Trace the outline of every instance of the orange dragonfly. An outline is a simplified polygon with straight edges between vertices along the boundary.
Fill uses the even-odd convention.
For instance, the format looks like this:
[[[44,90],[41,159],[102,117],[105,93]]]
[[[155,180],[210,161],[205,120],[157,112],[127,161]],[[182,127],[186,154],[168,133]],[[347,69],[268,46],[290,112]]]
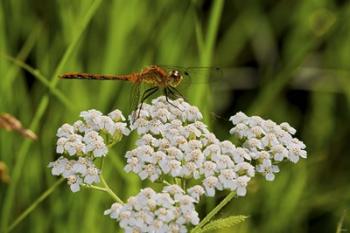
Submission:
[[[175,99],[180,97],[185,99],[181,93],[176,87],[185,79],[190,79],[190,73],[192,69],[199,70],[206,72],[212,68],[193,67],[189,68],[176,67],[172,67],[166,68],[162,66],[152,65],[145,68],[140,72],[135,72],[130,74],[122,75],[100,74],[80,73],[76,72],[70,73],[66,73],[60,76],[60,78],[65,79],[79,79],[102,80],[119,80],[128,81],[134,84],[134,88],[132,92],[131,99],[132,103],[131,104],[132,109],[130,110],[135,110],[138,104],[140,103],[138,110],[142,110],[142,105],[146,99],[154,95],[157,91],[162,90],[166,98],[167,102],[175,107],[177,107],[168,100],[171,99]],[[151,87],[145,90],[140,99],[140,84],[150,84]],[[219,71],[219,68],[214,68],[214,70]]]
[[[142,106],[146,99],[150,97],[160,90],[162,90],[165,96],[168,103],[177,108],[179,108],[168,100],[171,99],[175,99],[180,97],[185,99],[181,93],[176,87],[181,83],[185,76],[189,76],[188,72],[180,69],[180,67],[173,67],[170,69],[155,65],[150,66],[146,67],[140,72],[135,72],[130,74],[120,75],[102,74],[80,73],[78,72],[66,73],[60,76],[60,78],[65,79],[77,79],[100,80],[117,80],[128,81],[134,84],[133,90],[130,97],[131,101],[131,111],[136,110],[133,115],[134,121],[139,117]],[[151,87],[145,90],[140,99],[140,84],[147,84],[151,86]]]
[[[170,104],[169,99],[175,99],[184,96],[175,88],[180,84],[183,79],[184,75],[187,75],[187,73],[176,69],[168,70],[159,66],[153,65],[145,68],[140,72],[135,72],[130,74],[122,75],[99,74],[81,73],[76,72],[63,74],[60,78],[65,79],[79,79],[102,80],[119,80],[128,81],[136,85],[135,93],[136,103],[141,102],[141,104],[148,98],[154,94],[159,90],[162,89],[166,98],[166,99]],[[140,100],[140,93],[139,84],[143,83],[148,84],[152,87],[144,91]]]
[[[100,74],[80,73],[76,72],[70,73],[65,73],[59,77],[63,79],[75,79],[110,80],[117,80],[128,81],[134,84],[133,90],[130,97],[131,101],[131,110],[138,110],[134,112],[134,121],[139,117],[142,106],[146,99],[150,97],[160,90],[164,93],[167,102],[177,108],[179,108],[169,101],[169,99],[185,98],[176,87],[183,81],[190,83],[192,82],[191,75],[195,73],[203,75],[208,74],[212,72],[219,73],[221,72],[220,68],[206,67],[191,67],[187,68],[176,66],[165,66],[151,65],[138,72],[123,75],[105,74]],[[140,99],[140,84],[149,84],[151,87],[145,90]]]

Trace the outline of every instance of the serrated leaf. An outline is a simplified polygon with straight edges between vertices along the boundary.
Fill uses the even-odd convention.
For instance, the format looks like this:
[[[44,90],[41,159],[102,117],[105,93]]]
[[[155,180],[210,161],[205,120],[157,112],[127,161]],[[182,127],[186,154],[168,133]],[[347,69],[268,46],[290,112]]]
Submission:
[[[198,231],[198,233],[202,233],[206,232],[213,231],[225,228],[228,228],[238,224],[244,222],[247,217],[248,219],[248,216],[240,215],[236,215],[238,216],[231,216],[213,221],[204,226],[201,230]]]

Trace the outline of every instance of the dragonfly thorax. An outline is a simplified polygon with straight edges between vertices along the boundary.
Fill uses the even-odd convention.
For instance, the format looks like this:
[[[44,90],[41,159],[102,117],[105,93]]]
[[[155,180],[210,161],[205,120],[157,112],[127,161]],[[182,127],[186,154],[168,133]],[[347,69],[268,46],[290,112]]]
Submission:
[[[174,87],[178,86],[182,80],[183,78],[183,77],[179,71],[177,70],[171,70],[168,75],[167,82],[168,80],[168,85]]]

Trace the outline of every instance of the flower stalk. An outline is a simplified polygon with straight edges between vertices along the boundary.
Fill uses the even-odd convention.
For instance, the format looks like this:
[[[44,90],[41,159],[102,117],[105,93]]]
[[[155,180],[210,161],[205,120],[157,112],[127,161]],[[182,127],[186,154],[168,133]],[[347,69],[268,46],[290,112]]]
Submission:
[[[121,204],[125,203],[110,189],[110,188],[102,175],[100,177],[103,184],[105,188],[105,192],[106,192],[116,201]]]
[[[201,222],[190,232],[194,233],[198,232],[205,224],[209,223],[216,214],[229,203],[236,194],[235,192],[230,192],[216,207],[207,214],[207,216],[203,218]]]

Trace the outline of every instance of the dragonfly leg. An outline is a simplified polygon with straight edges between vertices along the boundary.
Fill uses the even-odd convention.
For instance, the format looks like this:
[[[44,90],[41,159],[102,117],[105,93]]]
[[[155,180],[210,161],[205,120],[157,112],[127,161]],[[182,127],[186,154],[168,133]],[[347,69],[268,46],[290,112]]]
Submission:
[[[167,96],[171,98],[169,99],[174,99],[178,98],[177,94],[175,94],[175,92],[170,89],[170,86],[167,90],[169,96]]]
[[[176,94],[169,88],[168,90],[167,88],[167,93],[169,98],[173,100],[178,98],[179,96]]]
[[[181,111],[182,111],[179,107],[170,102],[169,98],[168,98],[170,93],[171,95],[176,96],[173,94],[175,93],[170,90],[171,89],[165,88],[164,91],[164,95],[165,93],[166,100],[169,104],[178,109]]]
[[[186,101],[186,99],[179,90],[174,87],[169,87],[169,92],[175,97],[180,97]]]
[[[137,118],[135,119],[139,118],[141,110],[142,110],[142,108],[144,101],[156,92],[157,92],[159,88],[157,87],[153,87],[148,89],[142,94],[140,105],[137,111]]]

